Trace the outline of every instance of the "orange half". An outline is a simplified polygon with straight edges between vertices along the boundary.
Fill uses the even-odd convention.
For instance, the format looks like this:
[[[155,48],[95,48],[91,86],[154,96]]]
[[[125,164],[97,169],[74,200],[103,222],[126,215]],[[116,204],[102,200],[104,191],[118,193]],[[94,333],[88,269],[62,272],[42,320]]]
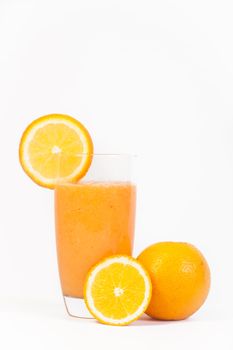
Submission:
[[[36,183],[44,187],[53,189],[57,182],[70,182],[78,180],[84,176],[88,170],[92,161],[93,147],[91,136],[85,127],[77,120],[67,115],[57,114],[51,114],[39,118],[35,120],[27,127],[22,136],[19,148],[19,157],[21,165],[28,176]]]
[[[128,324],[139,318],[147,308],[150,301],[152,288],[150,278],[147,272],[141,264],[135,259],[129,256],[123,255],[117,255],[106,258],[91,269],[88,274],[84,288],[84,296],[87,307],[93,316],[100,322],[106,324],[119,326]]]

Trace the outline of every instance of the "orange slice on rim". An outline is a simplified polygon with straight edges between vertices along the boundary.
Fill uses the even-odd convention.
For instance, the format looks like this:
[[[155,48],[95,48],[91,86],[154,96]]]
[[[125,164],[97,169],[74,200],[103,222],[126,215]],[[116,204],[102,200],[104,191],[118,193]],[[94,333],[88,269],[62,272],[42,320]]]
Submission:
[[[27,127],[22,136],[19,148],[19,157],[21,165],[28,176],[36,183],[44,187],[53,189],[58,181],[73,181],[78,180],[84,176],[89,168],[92,160],[93,148],[92,138],[86,128],[78,121],[70,116],[59,114],[51,114],[39,118],[35,120]]]

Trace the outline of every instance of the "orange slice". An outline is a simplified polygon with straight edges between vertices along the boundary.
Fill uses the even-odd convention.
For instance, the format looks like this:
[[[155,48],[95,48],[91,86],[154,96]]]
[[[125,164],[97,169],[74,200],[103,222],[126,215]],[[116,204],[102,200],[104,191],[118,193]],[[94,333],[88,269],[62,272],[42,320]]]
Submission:
[[[106,324],[119,326],[128,324],[139,318],[142,313],[146,310],[150,301],[152,288],[150,278],[147,272],[141,264],[135,259],[131,257],[123,255],[117,255],[105,259],[91,269],[88,274],[84,288],[84,296],[87,307],[92,315],[100,322]]]
[[[93,145],[91,137],[85,127],[78,121],[70,116],[59,114],[51,114],[39,118],[35,120],[27,127],[22,136],[19,148],[19,157],[21,165],[28,176],[35,182],[44,187],[53,189],[58,181],[72,181],[77,180],[84,176],[88,169],[92,161]]]

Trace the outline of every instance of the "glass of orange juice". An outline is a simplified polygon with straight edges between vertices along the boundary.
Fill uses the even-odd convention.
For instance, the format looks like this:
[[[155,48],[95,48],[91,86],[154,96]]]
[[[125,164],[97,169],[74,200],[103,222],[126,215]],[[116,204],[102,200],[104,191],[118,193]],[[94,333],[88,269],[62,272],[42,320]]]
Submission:
[[[57,253],[59,270],[61,285],[66,309],[69,315],[84,318],[91,316],[85,306],[83,298],[83,291],[85,278],[89,269],[105,257],[117,254],[124,254],[131,255],[133,247],[135,219],[136,193],[136,186],[132,177],[132,167],[134,159],[133,155],[107,154],[94,154],[92,157],[92,163],[86,175],[79,181],[70,183],[58,181],[55,190],[55,212]],[[76,155],[80,157],[83,155]]]

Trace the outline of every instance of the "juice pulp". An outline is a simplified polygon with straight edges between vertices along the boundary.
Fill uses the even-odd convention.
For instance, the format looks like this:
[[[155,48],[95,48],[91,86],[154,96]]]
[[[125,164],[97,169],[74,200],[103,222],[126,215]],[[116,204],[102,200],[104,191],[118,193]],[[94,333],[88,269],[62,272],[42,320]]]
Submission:
[[[56,239],[59,270],[62,289],[65,296],[83,298],[83,288],[86,275],[89,269],[103,258],[115,254],[126,254],[131,255],[133,245],[136,195],[136,189],[134,185],[128,182],[89,182],[91,183],[68,184],[62,184],[57,186],[55,192]]]

